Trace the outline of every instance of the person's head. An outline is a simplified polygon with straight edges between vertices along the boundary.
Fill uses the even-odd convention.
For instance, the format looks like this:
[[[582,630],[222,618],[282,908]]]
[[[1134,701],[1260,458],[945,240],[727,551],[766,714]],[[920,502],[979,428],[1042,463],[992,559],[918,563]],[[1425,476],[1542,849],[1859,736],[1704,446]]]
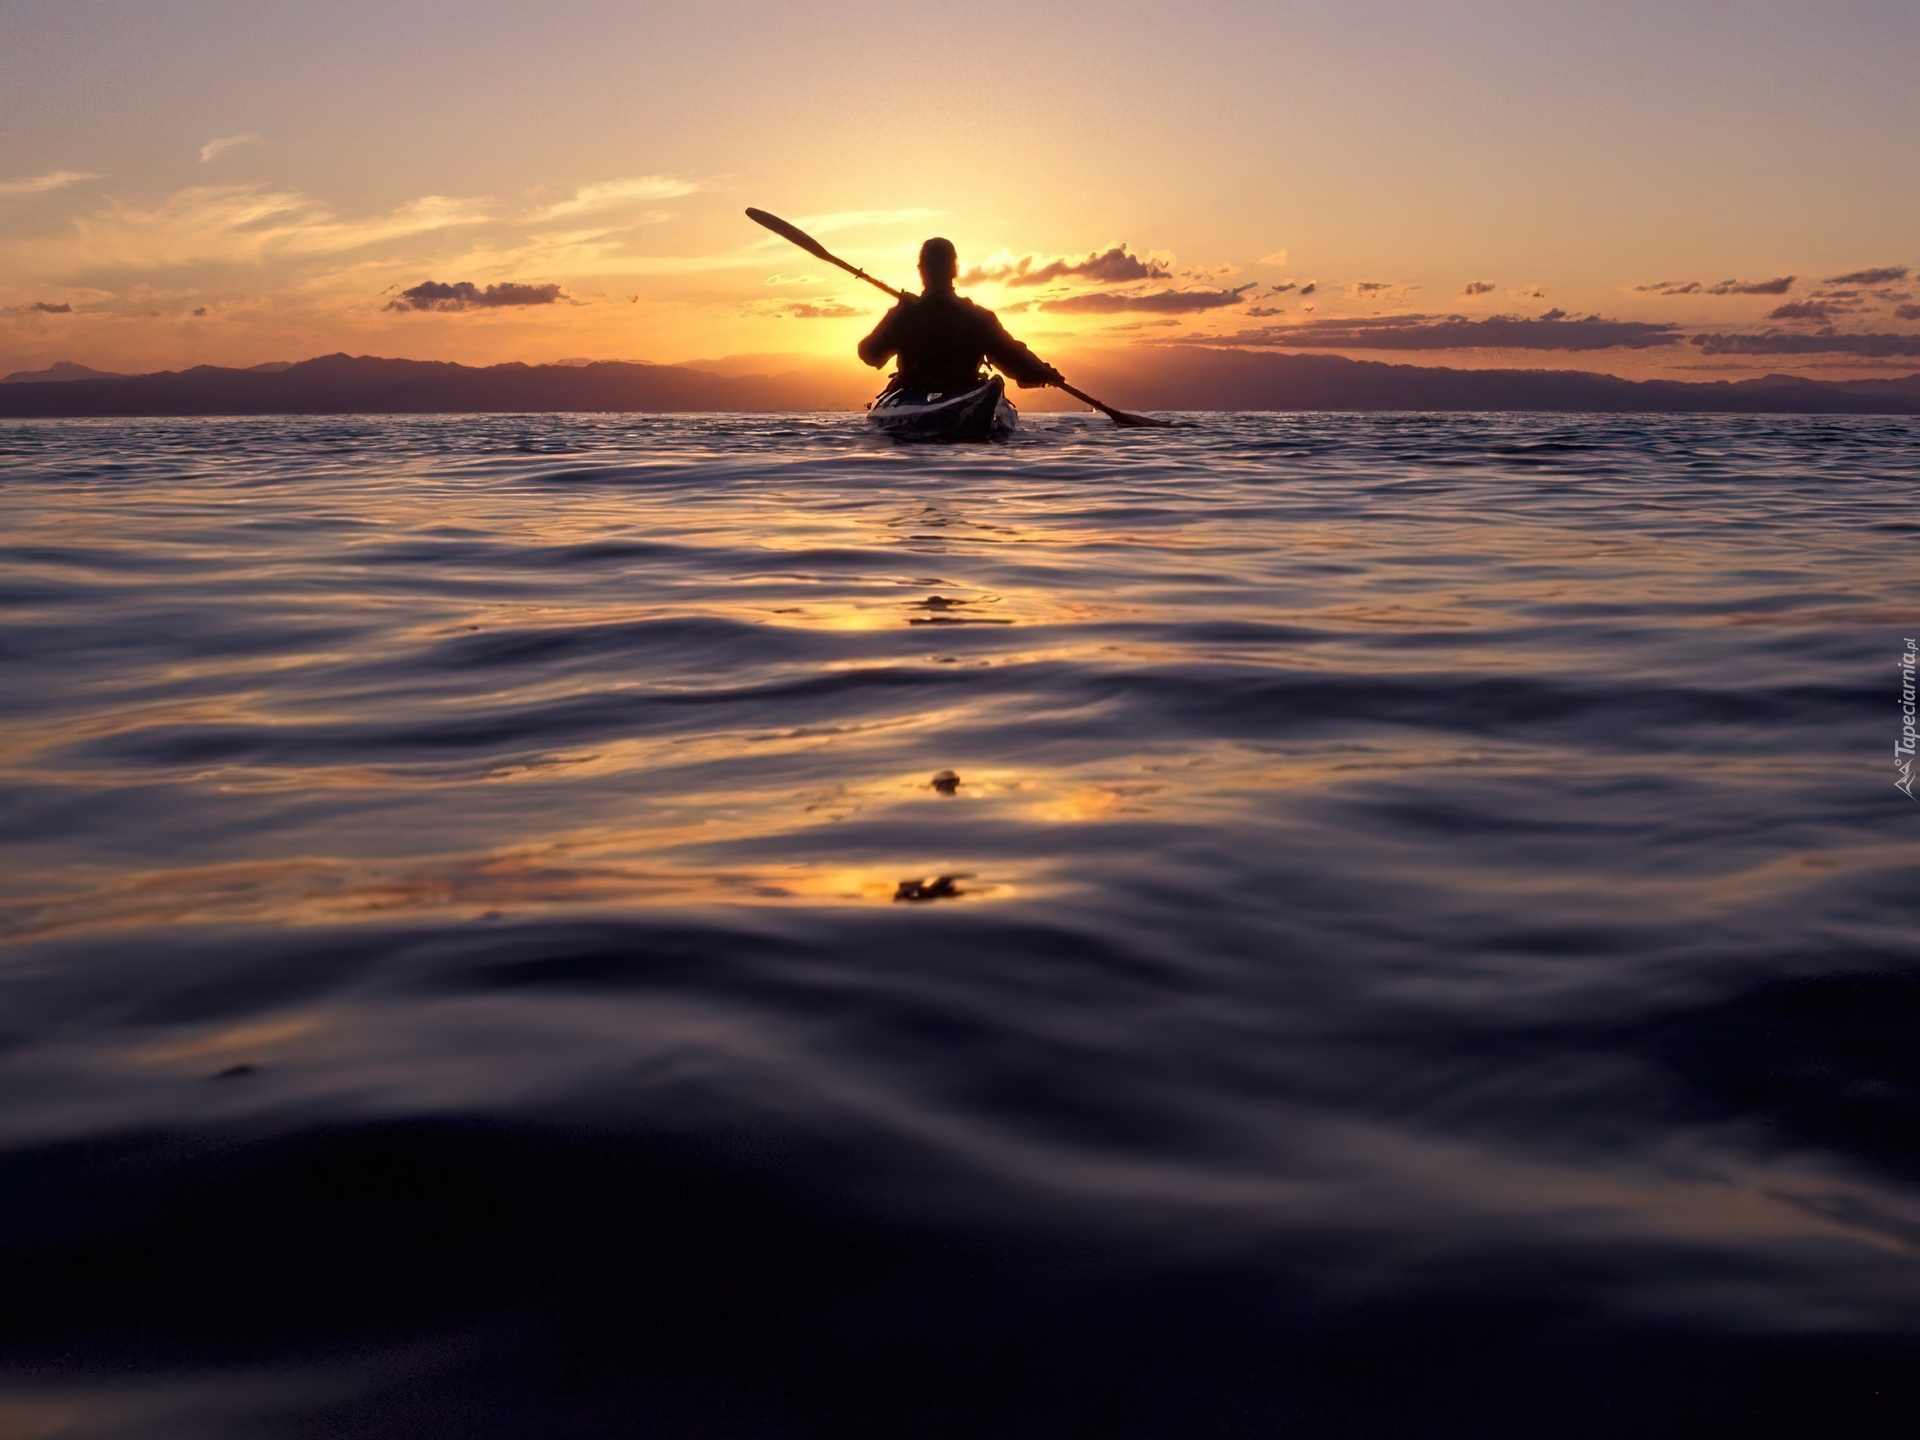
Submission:
[[[919,254],[918,267],[925,290],[944,290],[953,288],[958,270],[956,249],[951,241],[939,236],[924,241]]]

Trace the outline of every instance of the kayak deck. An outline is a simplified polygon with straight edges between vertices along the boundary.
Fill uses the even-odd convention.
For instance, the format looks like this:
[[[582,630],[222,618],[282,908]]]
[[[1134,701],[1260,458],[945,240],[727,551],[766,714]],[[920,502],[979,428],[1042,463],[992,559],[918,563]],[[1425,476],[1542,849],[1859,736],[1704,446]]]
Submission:
[[[1011,434],[1017,425],[1017,410],[1005,395],[1005,379],[994,374],[972,388],[956,392],[929,392],[901,386],[897,379],[868,406],[868,421],[875,428],[898,439],[921,441],[962,441],[996,439]]]

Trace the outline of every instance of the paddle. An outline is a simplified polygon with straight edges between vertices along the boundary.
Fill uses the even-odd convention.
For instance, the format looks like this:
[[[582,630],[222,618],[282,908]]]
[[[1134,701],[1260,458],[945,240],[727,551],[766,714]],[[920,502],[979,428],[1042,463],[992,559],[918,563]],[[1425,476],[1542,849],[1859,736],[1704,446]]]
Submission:
[[[749,218],[818,258],[842,269],[899,300],[917,298],[892,287],[829,252],[815,239],[797,227],[765,211],[749,207],[745,213]],[[1174,428],[1174,422],[1130,413],[1109,406],[1061,380],[1053,383],[1070,395],[1106,415],[1119,427]]]

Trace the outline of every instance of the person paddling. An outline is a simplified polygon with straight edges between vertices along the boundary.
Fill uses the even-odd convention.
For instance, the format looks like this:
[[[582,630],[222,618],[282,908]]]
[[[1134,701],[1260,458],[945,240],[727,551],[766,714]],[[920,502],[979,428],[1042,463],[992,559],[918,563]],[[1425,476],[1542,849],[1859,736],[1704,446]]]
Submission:
[[[1024,389],[1065,383],[1059,371],[1034,355],[1029,348],[1008,334],[994,313],[954,293],[958,267],[956,246],[945,238],[933,237],[920,248],[918,267],[924,289],[919,297],[902,297],[858,346],[859,359],[877,369],[898,356],[898,377],[893,388],[936,394],[968,390],[980,384],[980,365],[987,360]]]
[[[861,357],[876,368],[892,355],[901,355],[904,364],[925,354],[943,371],[949,363],[972,384],[981,357],[990,358],[1025,386],[1052,384],[1124,427],[1172,428],[1175,422],[1119,410],[1075,387],[1007,334],[992,314],[952,294],[958,258],[950,241],[931,239],[922,249],[921,272],[929,293],[927,297],[911,297],[828,251],[817,239],[777,216],[749,206],[747,217],[816,257],[880,289],[899,302],[860,347]],[[927,333],[958,337],[959,342],[944,350],[920,347],[918,324],[927,324]],[[925,319],[909,320],[905,317],[924,304],[921,317],[939,316],[943,306],[964,317],[947,330]],[[880,402],[900,395],[899,385],[890,386],[868,412],[871,420],[882,407]],[[991,410],[997,430],[999,412],[1010,408],[1000,396]],[[914,333],[910,336],[894,335],[889,328],[896,324]],[[996,396],[1005,383],[995,379]],[[965,364],[954,360],[965,351]]]

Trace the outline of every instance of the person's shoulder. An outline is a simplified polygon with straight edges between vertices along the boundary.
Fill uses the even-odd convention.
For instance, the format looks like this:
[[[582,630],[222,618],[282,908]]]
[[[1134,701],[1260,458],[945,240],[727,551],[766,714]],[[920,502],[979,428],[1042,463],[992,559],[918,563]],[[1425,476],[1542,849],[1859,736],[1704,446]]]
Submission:
[[[955,296],[955,303],[962,313],[972,319],[986,323],[997,323],[996,313],[965,296]]]

